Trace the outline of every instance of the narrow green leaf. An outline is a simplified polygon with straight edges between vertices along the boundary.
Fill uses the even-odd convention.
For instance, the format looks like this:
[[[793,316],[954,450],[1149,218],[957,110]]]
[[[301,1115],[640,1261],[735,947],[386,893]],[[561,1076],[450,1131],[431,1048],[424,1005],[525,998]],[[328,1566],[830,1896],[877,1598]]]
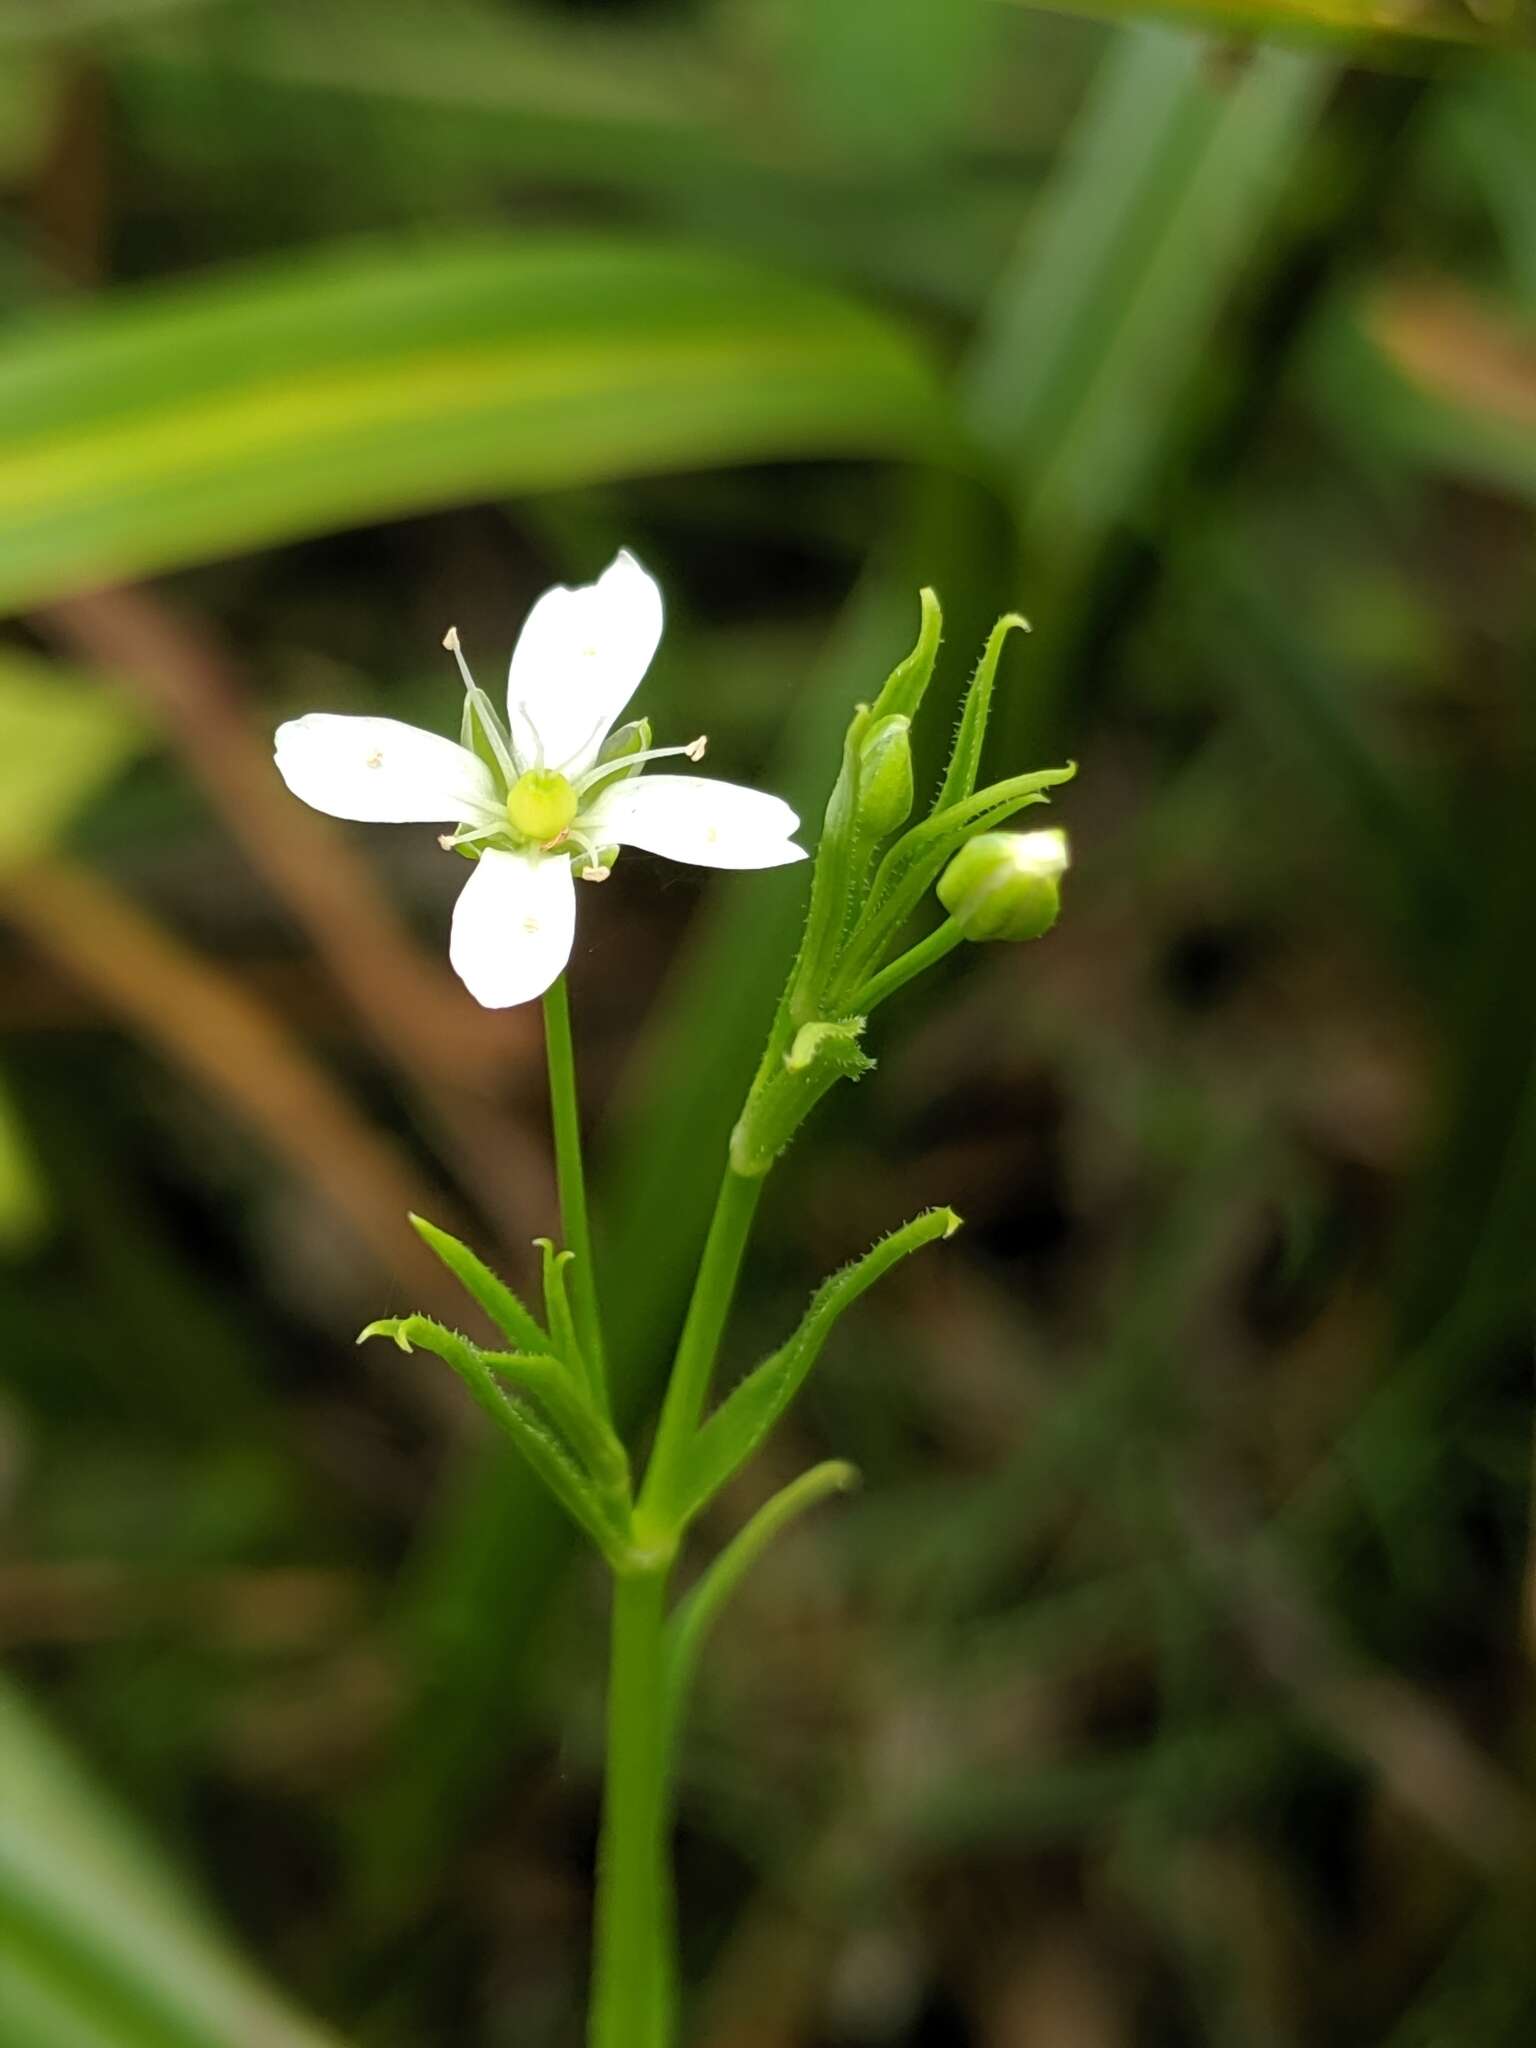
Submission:
[[[674,1744],[704,1640],[742,1580],[779,1533],[802,1514],[835,1492],[847,1492],[858,1484],[858,1469],[844,1461],[828,1461],[809,1470],[775,1494],[747,1523],[674,1610],[668,1628],[668,1666],[667,1670],[669,1739]]]
[[[609,1499],[595,1487],[554,1434],[522,1404],[498,1388],[488,1358],[469,1340],[429,1318],[413,1314],[403,1318],[385,1318],[368,1325],[359,1335],[359,1344],[372,1336],[388,1336],[407,1353],[419,1345],[437,1355],[466,1383],[474,1399],[504,1433],[566,1511],[612,1561],[623,1554],[628,1529]]]
[[[962,1220],[947,1206],[924,1212],[828,1279],[816,1293],[799,1327],[787,1342],[747,1376],[705,1422],[691,1447],[682,1472],[680,1525],[685,1526],[754,1453],[806,1379],[839,1317],[886,1272],[924,1245],[953,1234]]]
[[[948,767],[934,810],[941,811],[973,795],[979,773],[997,667],[1008,635],[1012,630],[1031,631],[1028,621],[1019,613],[1009,613],[999,620],[988,639],[967,692]]]
[[[458,1239],[418,1215],[411,1214],[408,1219],[417,1233],[515,1349],[540,1353],[549,1345],[549,1337],[515,1292]]]
[[[17,609],[92,583],[185,566],[245,549],[495,492],[549,489],[671,469],[789,456],[938,454],[947,443],[946,409],[926,360],[897,323],[831,291],[720,253],[645,240],[547,236],[536,239],[333,249],[13,326],[0,355],[0,609]]]

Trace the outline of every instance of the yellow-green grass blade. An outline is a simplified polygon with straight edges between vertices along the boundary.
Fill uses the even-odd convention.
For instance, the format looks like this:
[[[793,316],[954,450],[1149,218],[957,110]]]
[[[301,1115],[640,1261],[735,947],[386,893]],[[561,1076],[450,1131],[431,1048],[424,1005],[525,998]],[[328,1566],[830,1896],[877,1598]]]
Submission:
[[[572,237],[348,248],[164,289],[31,324],[0,349],[0,609],[14,610],[92,583],[176,568],[241,550],[484,495],[554,488],[650,472],[785,457],[932,454],[945,439],[942,403],[923,355],[899,325],[836,294],[747,262],[677,245]]]

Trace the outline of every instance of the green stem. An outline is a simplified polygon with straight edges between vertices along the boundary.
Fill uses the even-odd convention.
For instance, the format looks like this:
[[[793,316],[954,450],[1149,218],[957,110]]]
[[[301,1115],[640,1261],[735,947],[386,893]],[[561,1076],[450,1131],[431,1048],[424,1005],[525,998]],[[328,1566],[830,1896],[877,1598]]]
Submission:
[[[593,1996],[588,2048],[671,2048],[676,2028],[669,1825],[668,1691],[666,1681],[666,1603],[669,1559],[615,1576],[607,1721],[607,1764],[598,1875]]]
[[[956,921],[950,917],[931,934],[893,961],[866,983],[854,997],[851,1007],[855,1014],[866,1015],[878,1004],[919,974],[938,962],[964,940],[964,933]]]
[[[681,1467],[703,1412],[717,1350],[726,1323],[743,1254],[763,1184],[763,1176],[745,1177],[726,1167],[668,1385],[640,1502],[639,1516],[644,1527],[670,1534],[677,1510],[677,1488]]]
[[[565,1245],[575,1256],[573,1264],[574,1313],[581,1345],[591,1372],[593,1398],[605,1416],[611,1415],[584,1177],[574,1057],[566,977],[562,974],[544,994],[543,1008],[558,1192]]]

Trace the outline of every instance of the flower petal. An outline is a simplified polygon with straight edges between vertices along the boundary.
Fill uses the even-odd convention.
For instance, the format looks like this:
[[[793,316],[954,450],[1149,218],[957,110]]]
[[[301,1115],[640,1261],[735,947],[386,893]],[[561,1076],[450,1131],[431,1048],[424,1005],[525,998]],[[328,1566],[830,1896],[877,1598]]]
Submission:
[[[663,614],[660,588],[628,551],[621,551],[595,584],[572,589],[560,585],[540,597],[524,625],[512,657],[508,683],[509,727],[521,762],[577,774],[591,765],[605,736],[618,719],[648,668],[661,635]]]
[[[702,777],[645,774],[608,786],[579,821],[583,830],[599,845],[632,845],[679,861],[726,869],[756,869],[788,864],[806,858],[805,851],[789,839],[800,823],[792,808],[775,796],[723,781]]]
[[[492,774],[474,753],[454,742],[393,719],[315,713],[284,724],[277,730],[274,761],[292,793],[313,807],[336,817],[366,822],[459,822],[497,804]]]
[[[555,981],[568,962],[574,936],[575,888],[569,859],[559,855],[521,854],[488,848],[480,856],[454,908],[450,944],[450,962],[475,999],[487,1008],[504,1008],[536,999]]]

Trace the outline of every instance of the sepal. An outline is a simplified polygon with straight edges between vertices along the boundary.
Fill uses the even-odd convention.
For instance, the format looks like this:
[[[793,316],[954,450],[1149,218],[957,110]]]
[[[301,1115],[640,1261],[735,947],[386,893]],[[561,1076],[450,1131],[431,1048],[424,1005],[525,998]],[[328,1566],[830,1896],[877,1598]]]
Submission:
[[[915,795],[909,717],[898,714],[880,719],[871,718],[860,744],[858,815],[858,837],[864,843],[873,847],[904,825],[911,812]]]

